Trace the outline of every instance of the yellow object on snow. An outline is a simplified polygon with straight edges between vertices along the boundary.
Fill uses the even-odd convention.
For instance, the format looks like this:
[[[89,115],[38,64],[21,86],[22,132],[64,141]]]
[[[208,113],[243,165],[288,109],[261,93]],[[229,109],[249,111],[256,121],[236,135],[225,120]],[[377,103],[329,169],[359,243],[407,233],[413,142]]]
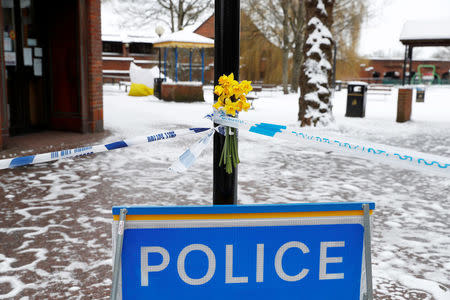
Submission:
[[[129,96],[146,96],[153,95],[154,91],[153,89],[143,84],[140,84],[132,83],[130,87]]]

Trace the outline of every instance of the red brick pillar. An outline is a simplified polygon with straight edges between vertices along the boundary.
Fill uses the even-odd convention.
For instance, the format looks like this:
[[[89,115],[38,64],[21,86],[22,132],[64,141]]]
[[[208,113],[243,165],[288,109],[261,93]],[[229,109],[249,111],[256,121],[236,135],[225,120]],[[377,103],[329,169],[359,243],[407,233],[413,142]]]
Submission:
[[[4,58],[3,37],[3,24],[2,5],[0,0],[0,150],[3,149],[6,143],[6,139],[8,136],[8,121],[6,113],[7,111],[7,98],[6,75],[6,70]]]
[[[410,88],[403,88],[405,89],[400,88],[398,91],[398,103],[397,118],[396,122],[405,122],[410,120],[411,119],[412,107],[412,89]]]
[[[87,7],[88,35],[88,132],[99,132],[103,130],[103,96],[102,89],[103,85],[102,72],[102,51],[101,28],[101,0],[86,0]]]

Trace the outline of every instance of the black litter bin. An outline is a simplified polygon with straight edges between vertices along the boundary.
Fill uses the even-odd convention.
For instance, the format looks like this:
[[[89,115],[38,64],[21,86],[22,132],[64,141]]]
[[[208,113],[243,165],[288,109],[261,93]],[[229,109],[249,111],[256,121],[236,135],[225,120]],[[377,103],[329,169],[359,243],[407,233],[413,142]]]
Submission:
[[[367,84],[363,82],[349,82],[347,87],[348,91],[347,96],[347,105],[345,117],[356,117],[365,118],[365,111],[367,92]]]
[[[161,88],[162,82],[165,80],[162,78],[154,78],[154,96],[158,98],[159,99],[161,99]]]

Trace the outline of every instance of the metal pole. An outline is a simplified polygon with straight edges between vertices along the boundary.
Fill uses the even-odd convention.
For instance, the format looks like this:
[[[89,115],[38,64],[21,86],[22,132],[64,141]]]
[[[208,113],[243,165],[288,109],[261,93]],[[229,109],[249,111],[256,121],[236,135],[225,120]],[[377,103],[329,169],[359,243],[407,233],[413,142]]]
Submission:
[[[192,54],[192,49],[190,49],[189,62],[189,81],[192,81],[192,56],[193,52]]]
[[[217,86],[219,77],[223,75],[233,73],[236,80],[239,78],[239,45],[240,23],[240,0],[215,0],[215,57],[214,68],[215,72],[214,81]],[[213,204],[217,205],[228,204],[237,204],[237,188],[238,168],[234,168],[232,174],[227,174],[224,167],[219,167],[219,163],[221,154],[225,140],[225,137],[220,134],[214,134],[213,177]]]
[[[408,49],[408,45],[406,45],[405,48],[405,53],[403,66],[403,70],[402,85],[405,85],[406,79],[406,67],[407,61]]]
[[[202,67],[202,71],[201,76],[202,84],[204,84],[204,72],[205,66],[204,68],[205,55],[205,51],[203,47],[201,50],[201,57]]]
[[[164,77],[166,81],[167,75],[167,48],[165,48],[164,51]]]
[[[178,50],[179,49],[175,48],[175,82],[178,82]]]
[[[159,62],[158,66],[159,70],[158,69],[159,73],[159,79],[161,79],[161,48],[159,48]]]
[[[112,290],[110,299],[113,300],[117,299],[118,288],[118,284],[120,275],[121,265],[121,258],[122,252],[123,240],[125,225],[127,209],[124,208],[120,210],[120,217],[117,232],[115,252],[113,268],[113,277]]]
[[[368,300],[373,300],[373,295],[372,272],[371,249],[371,237],[370,214],[370,208],[369,204],[363,204],[364,215],[363,219],[364,229],[364,238],[365,260],[366,282],[366,289],[367,293],[364,298]]]
[[[408,84],[411,84],[412,74],[411,76],[412,70],[412,64],[413,50],[413,46],[410,46],[409,48],[408,55],[409,67]]]

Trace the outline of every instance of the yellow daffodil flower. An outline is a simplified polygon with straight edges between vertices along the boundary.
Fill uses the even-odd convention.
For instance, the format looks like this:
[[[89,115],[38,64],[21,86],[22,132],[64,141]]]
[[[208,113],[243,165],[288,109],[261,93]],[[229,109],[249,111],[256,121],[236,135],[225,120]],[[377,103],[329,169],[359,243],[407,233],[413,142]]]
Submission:
[[[244,101],[240,101],[242,102],[242,108],[244,111],[248,111],[248,110],[251,106],[248,102]]]
[[[214,93],[219,96],[221,96],[224,91],[223,87],[220,86],[220,85],[216,85],[218,86],[215,86],[215,90]]]
[[[218,101],[212,106],[219,111],[221,109],[230,115],[235,116],[237,111],[239,112],[243,110],[246,111],[250,108],[250,104],[246,100],[246,95],[253,89],[251,85],[251,81],[247,81],[245,80],[240,83],[234,79],[234,74],[232,73],[228,75],[224,75],[220,76],[219,80],[219,85],[215,86],[214,92],[218,97]],[[238,101],[233,102],[232,98]]]
[[[240,84],[242,89],[246,94],[253,90],[253,87],[251,85],[251,81],[249,81],[243,80]]]
[[[226,113],[231,115],[234,116],[235,116],[237,108],[238,108],[236,102],[231,101],[231,99],[227,98],[225,102],[225,107],[224,105],[225,111]]]
[[[220,101],[218,101],[212,106],[217,110],[218,110],[225,105],[224,104],[223,102],[219,100]]]
[[[243,110],[245,111],[249,111],[247,110],[249,109],[251,105],[245,101],[241,100],[240,100],[236,102],[238,107],[238,110],[239,112]]]
[[[234,79],[234,74],[232,72],[229,76],[224,75],[218,79],[219,85],[215,86],[214,92],[218,97],[218,101],[212,106],[217,110],[223,110],[227,115],[236,116],[236,112],[246,111],[252,106],[246,101],[246,95],[252,90],[251,81],[247,81],[245,80],[240,83]],[[234,133],[235,129],[226,127],[226,134],[225,138],[227,142],[225,144],[227,148],[224,147],[222,151],[222,156],[219,163],[219,166],[224,166],[227,173],[231,174],[233,170],[239,163],[239,157],[237,151],[237,139]],[[229,153],[224,155],[225,151],[231,151]]]

